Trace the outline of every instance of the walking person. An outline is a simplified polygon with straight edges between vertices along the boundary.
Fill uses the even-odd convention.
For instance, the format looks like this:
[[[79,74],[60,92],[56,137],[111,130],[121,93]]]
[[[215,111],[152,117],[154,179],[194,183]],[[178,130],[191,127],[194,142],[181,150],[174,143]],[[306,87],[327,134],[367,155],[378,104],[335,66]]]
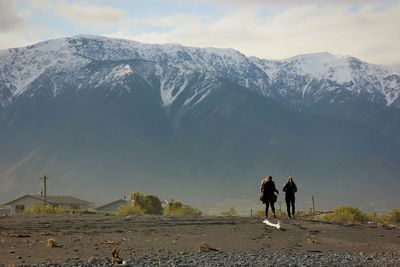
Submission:
[[[283,190],[285,193],[286,191],[285,198],[287,208],[287,212],[288,216],[291,220],[292,217],[294,217],[295,211],[295,194],[297,191],[297,187],[293,180],[293,177],[289,176],[288,178],[288,182],[284,185]],[[290,209],[291,206],[291,211]]]
[[[275,194],[279,194],[279,191],[276,189],[275,184],[272,180],[272,176],[265,176],[262,182],[260,190],[261,192],[261,198],[260,198],[263,203],[265,203],[265,216],[266,220],[268,218],[268,214],[269,206],[271,206],[271,209],[273,213],[273,217],[276,218],[275,209],[274,203],[275,203],[277,199],[277,195]]]

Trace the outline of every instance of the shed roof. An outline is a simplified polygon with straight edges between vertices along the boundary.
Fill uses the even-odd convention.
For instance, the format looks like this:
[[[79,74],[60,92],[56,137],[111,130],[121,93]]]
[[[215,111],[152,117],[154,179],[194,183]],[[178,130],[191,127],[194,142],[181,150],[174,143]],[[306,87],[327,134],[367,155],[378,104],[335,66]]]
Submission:
[[[113,205],[118,203],[125,204],[127,203],[127,200],[121,199],[117,199],[119,200],[116,200],[112,202],[105,204],[96,208],[96,210],[105,208],[105,207]]]

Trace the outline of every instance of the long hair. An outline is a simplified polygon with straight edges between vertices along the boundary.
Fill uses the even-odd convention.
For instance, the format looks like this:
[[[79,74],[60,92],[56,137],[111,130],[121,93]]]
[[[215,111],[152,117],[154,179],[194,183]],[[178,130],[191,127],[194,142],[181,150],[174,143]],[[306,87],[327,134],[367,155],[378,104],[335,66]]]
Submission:
[[[270,181],[272,181],[272,176],[265,176],[262,181],[261,184],[260,188],[261,190],[262,192],[263,190],[264,184]]]
[[[262,181],[262,183],[265,183],[272,180],[272,176],[265,176]]]

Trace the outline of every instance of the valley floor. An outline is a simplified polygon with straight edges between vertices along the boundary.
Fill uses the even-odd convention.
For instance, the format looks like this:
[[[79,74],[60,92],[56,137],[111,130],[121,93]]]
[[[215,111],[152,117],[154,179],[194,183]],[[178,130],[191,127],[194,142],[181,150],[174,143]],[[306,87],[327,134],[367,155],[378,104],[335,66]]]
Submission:
[[[176,265],[181,263],[185,265],[230,265],[228,259],[239,259],[231,264],[259,265],[286,265],[285,261],[276,262],[276,257],[288,260],[293,265],[310,265],[321,259],[323,264],[328,264],[328,260],[339,256],[337,264],[372,265],[383,263],[400,266],[400,228],[371,225],[344,225],[300,219],[282,221],[280,231],[261,223],[261,219],[244,217],[182,217],[136,216],[121,217],[116,216],[79,215],[81,216],[17,216],[0,218],[0,266],[41,264],[60,263],[64,266],[74,266],[74,262],[84,266],[94,266],[110,264],[112,249],[120,248],[120,258],[128,260],[128,265]],[[353,257],[357,261],[351,262],[349,257]]]

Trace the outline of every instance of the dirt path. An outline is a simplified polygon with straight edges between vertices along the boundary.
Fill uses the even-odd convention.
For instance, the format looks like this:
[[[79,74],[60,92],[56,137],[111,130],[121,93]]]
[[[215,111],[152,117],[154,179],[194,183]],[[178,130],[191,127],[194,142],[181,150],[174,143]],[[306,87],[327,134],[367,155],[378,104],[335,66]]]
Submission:
[[[15,264],[31,264],[49,260],[56,262],[64,261],[68,259],[82,259],[86,260],[91,257],[110,257],[112,249],[121,248],[120,256],[132,258],[149,254],[167,255],[193,251],[198,249],[199,244],[205,243],[210,247],[223,251],[252,251],[263,249],[275,251],[320,252],[347,252],[360,253],[383,252],[400,252],[400,229],[391,227],[379,227],[371,225],[342,225],[300,220],[281,220],[282,229],[280,231],[261,223],[261,219],[236,217],[232,218],[216,217],[181,218],[150,216],[131,217],[101,216],[86,215],[88,216],[63,216],[29,217],[21,216],[0,218],[0,265]]]

